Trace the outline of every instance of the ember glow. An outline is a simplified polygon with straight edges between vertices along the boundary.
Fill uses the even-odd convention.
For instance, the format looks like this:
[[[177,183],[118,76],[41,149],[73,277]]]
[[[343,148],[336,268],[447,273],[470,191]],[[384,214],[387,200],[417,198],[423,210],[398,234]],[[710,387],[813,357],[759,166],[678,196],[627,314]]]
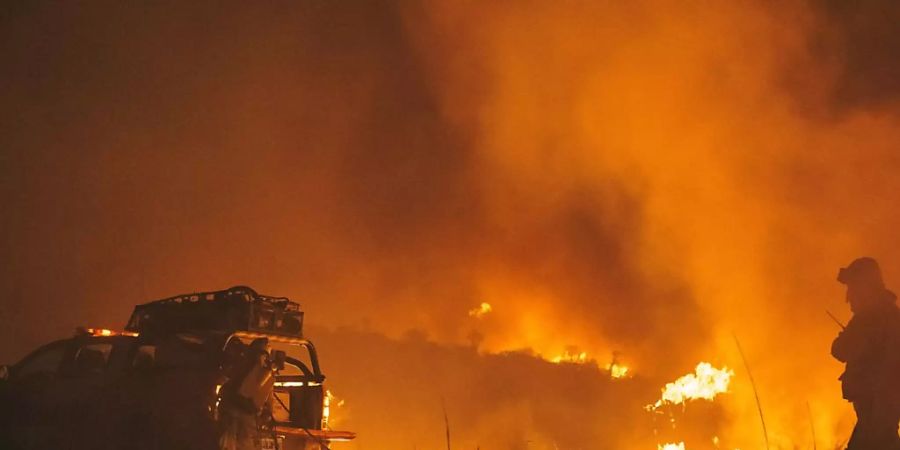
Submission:
[[[323,400],[322,425],[322,429],[332,429],[336,422],[334,415],[334,409],[344,406],[345,402],[343,399],[339,399],[334,396],[330,390],[326,390]]]
[[[470,317],[481,318],[492,311],[492,306],[488,303],[482,301],[479,306],[473,309],[469,310],[468,314]]]
[[[652,405],[648,405],[647,409],[654,410],[669,404],[683,404],[690,400],[702,399],[711,401],[719,394],[727,392],[734,372],[727,368],[717,369],[707,362],[701,362],[696,367],[694,373],[686,374],[675,381],[667,384],[662,390],[661,398]]]
[[[100,336],[104,337],[115,336],[126,336],[137,337],[138,333],[123,331],[119,331],[101,328],[81,328],[84,332],[93,336]]]
[[[322,424],[322,429],[328,429],[331,414],[331,404],[333,399],[333,395],[331,394],[330,390],[326,390],[325,395],[323,399]]]

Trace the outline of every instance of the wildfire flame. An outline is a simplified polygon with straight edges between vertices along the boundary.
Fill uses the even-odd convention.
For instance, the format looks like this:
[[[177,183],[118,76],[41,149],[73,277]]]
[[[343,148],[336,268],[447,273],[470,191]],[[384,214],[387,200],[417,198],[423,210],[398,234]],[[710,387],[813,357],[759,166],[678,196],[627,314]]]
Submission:
[[[477,307],[469,310],[468,315],[475,318],[479,319],[483,317],[492,311],[492,307],[488,302],[483,302]]]
[[[554,357],[550,359],[550,361],[557,364],[562,363],[568,363],[583,364],[589,362],[588,356],[586,352],[571,352],[567,350],[561,354]]]
[[[332,410],[332,406],[341,407],[345,404],[344,400],[339,399],[332,394],[330,390],[326,390],[325,395],[323,401],[322,424],[323,429],[328,429],[330,422],[334,423],[334,419],[331,414]]]
[[[657,446],[658,450],[685,450],[685,446],[684,442],[680,442],[678,443],[669,443]]]
[[[735,373],[726,367],[719,369],[714,368],[710,363],[702,362],[696,366],[694,373],[690,373],[666,385],[662,392],[661,398],[655,404],[646,406],[648,410],[654,410],[666,404],[682,404],[689,400],[699,399],[712,400],[719,394],[727,392],[732,377]]]
[[[607,368],[612,378],[626,378],[629,374],[629,369],[628,367],[616,362],[611,362]]]
[[[566,350],[561,354],[547,360],[556,364],[566,363],[569,364],[593,364],[602,367],[593,359],[588,356],[587,352],[574,350]],[[631,375],[628,367],[622,364],[615,358],[605,367],[611,378],[618,379],[625,378]]]

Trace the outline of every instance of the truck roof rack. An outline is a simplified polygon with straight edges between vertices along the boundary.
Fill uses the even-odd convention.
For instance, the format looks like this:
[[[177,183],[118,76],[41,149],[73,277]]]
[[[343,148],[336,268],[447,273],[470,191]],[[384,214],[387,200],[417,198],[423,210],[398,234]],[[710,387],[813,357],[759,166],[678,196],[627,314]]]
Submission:
[[[155,301],[136,306],[125,328],[128,332],[139,333],[165,334],[192,331],[211,331],[229,333],[242,331],[302,338],[303,313],[298,303],[292,301],[287,298],[262,295],[247,286],[236,286],[225,290],[184,294]]]

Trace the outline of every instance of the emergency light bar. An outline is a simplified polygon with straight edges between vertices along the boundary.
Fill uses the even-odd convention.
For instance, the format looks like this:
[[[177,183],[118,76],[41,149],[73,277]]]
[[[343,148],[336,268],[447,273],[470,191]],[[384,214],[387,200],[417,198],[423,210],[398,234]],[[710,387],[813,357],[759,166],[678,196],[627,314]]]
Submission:
[[[139,334],[135,332],[125,331],[119,331],[101,328],[97,328],[77,327],[75,333],[77,335],[87,335],[95,337],[124,336],[137,337]]]

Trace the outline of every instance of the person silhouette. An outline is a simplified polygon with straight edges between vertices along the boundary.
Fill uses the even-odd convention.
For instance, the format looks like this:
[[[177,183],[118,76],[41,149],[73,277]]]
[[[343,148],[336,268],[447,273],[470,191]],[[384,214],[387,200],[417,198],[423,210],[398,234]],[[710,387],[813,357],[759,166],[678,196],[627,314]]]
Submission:
[[[841,377],[843,398],[852,403],[858,420],[846,450],[900,450],[900,438],[897,433],[900,420],[900,345],[900,311],[896,304],[896,295],[885,287],[879,265],[872,257],[861,257],[839,271],[838,281],[846,286],[846,299],[854,316],[832,343],[831,353],[838,360],[846,364],[845,370]]]

